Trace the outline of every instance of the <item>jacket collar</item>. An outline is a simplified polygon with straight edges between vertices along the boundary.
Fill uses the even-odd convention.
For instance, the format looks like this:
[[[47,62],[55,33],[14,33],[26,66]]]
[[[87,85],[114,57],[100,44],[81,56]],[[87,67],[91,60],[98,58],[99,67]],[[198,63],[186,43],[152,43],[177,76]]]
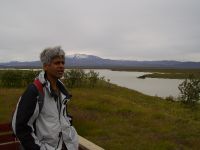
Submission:
[[[46,79],[46,75],[44,71],[43,71],[39,73],[38,77],[37,77],[42,84],[44,86],[45,86],[50,94],[53,93],[51,91],[51,87],[50,82]],[[65,87],[63,83],[58,79],[57,81],[57,85],[59,89],[63,95],[62,99],[69,99],[73,96],[69,94]]]

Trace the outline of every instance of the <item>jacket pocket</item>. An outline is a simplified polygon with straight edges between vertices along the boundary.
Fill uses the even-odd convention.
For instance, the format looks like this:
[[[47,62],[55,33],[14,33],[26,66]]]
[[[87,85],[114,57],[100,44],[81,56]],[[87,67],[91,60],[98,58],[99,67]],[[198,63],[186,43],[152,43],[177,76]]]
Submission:
[[[65,127],[63,131],[63,139],[64,141],[72,143],[78,141],[78,136],[76,131],[74,127],[72,126],[68,126],[70,127]]]

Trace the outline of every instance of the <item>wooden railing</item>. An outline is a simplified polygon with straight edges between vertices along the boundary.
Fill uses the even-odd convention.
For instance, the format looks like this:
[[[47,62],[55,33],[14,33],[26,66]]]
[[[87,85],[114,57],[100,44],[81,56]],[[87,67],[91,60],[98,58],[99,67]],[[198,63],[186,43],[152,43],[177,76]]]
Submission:
[[[9,124],[0,124],[0,150],[19,150],[20,144],[19,142],[15,137],[12,132],[11,128]],[[104,150],[104,149],[100,147],[88,140],[80,136],[79,137],[79,150]]]
[[[9,124],[0,124],[0,150],[18,150],[19,148],[19,144],[20,146],[19,142],[14,136],[12,132],[11,127]]]
[[[79,150],[104,150],[104,149],[95,144],[88,140],[80,136],[79,137]]]

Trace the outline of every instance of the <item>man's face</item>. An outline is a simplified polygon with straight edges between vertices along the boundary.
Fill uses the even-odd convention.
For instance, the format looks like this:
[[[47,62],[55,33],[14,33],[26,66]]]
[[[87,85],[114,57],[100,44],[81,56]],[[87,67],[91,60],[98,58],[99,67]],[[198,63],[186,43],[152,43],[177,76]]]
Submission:
[[[64,58],[60,57],[55,57],[51,62],[50,64],[46,64],[44,65],[44,69],[46,72],[48,77],[55,78],[53,79],[58,79],[62,77],[64,73],[64,66],[65,62]]]

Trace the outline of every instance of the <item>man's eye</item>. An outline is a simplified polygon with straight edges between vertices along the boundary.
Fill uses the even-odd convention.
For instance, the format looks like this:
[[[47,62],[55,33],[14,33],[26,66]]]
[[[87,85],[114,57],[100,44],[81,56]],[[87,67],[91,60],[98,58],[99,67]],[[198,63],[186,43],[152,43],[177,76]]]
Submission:
[[[65,62],[63,61],[61,62],[55,62],[56,65],[63,64],[64,66]]]

